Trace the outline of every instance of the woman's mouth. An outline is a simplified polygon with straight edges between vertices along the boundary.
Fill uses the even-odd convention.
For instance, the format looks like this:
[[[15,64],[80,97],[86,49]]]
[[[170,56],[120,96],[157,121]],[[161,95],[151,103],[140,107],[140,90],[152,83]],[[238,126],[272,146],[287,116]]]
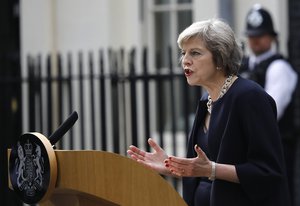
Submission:
[[[193,71],[191,69],[187,68],[184,69],[185,76],[190,76],[191,75]]]

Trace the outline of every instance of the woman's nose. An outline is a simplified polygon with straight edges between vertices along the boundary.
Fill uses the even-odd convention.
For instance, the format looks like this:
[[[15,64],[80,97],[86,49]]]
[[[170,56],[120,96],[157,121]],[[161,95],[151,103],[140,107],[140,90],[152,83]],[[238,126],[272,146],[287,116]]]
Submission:
[[[191,61],[189,57],[187,56],[189,55],[184,55],[182,58],[182,64],[183,66],[187,66],[191,64]]]

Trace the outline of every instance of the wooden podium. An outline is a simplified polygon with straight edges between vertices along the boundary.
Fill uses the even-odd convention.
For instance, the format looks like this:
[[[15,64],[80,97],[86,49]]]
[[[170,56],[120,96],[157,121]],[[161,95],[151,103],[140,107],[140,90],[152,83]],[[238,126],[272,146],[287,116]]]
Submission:
[[[55,154],[57,161],[57,181],[54,191],[47,200],[43,201],[38,205],[49,206],[67,205],[82,206],[80,205],[89,206],[154,206],[186,206],[185,202],[172,186],[163,178],[157,173],[134,161],[129,158],[114,153],[99,151],[77,151],[55,150]]]

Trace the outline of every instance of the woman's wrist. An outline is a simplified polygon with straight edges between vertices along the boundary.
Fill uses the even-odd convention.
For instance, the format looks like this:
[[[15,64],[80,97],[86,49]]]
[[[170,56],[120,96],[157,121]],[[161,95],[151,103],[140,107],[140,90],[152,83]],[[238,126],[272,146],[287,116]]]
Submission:
[[[208,178],[209,180],[214,181],[216,178],[216,163],[213,161],[211,161],[211,169],[210,176]]]

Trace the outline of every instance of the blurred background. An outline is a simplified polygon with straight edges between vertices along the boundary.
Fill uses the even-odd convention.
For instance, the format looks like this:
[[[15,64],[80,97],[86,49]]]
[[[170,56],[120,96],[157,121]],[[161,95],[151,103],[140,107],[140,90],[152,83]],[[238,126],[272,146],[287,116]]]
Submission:
[[[0,129],[1,133],[0,190],[1,205],[23,205],[7,187],[7,151],[17,140],[22,133],[36,131],[48,136],[75,110],[79,113],[79,120],[56,146],[60,149],[109,151],[124,155],[129,145],[133,144],[145,149],[149,149],[145,141],[150,137],[156,139],[166,150],[169,154],[184,156],[188,136],[197,102],[201,95],[200,88],[188,87],[179,64],[179,52],[176,41],[178,34],[193,22],[219,16],[226,20],[233,28],[239,40],[244,46],[244,53],[248,52],[244,31],[246,14],[255,3],[259,3],[271,12],[276,30],[279,34],[279,50],[289,59],[299,72],[300,66],[300,0],[262,0],[258,1],[244,0],[123,0],[2,0],[0,4],[0,41]],[[180,192],[180,181],[169,179],[170,183]],[[295,182],[299,182],[299,169],[296,168]],[[295,201],[300,206],[300,200]]]

